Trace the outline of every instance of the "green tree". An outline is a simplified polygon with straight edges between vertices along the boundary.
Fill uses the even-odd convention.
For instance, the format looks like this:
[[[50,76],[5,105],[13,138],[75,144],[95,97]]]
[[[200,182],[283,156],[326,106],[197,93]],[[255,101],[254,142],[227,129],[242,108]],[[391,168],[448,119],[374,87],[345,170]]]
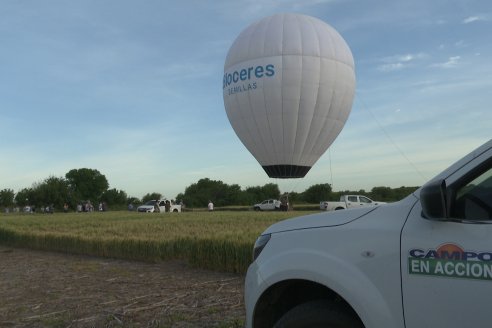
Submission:
[[[114,188],[112,189],[106,190],[102,195],[100,200],[111,206],[118,205],[126,205],[127,201],[127,193],[122,190],[118,190]]]
[[[410,187],[401,186],[401,187],[393,189],[393,197],[392,201],[398,201],[406,197],[417,190],[420,187],[416,186]]]
[[[249,200],[248,204],[253,204],[269,198],[278,199],[280,196],[280,191],[278,185],[273,183],[269,183],[262,186],[255,186],[246,188],[245,192],[246,196],[243,198]]]
[[[15,203],[19,206],[24,206],[34,204],[35,199],[33,189],[31,188],[24,188],[17,192],[15,196]]]
[[[204,178],[193,184],[185,188],[184,200],[187,206],[194,207],[204,207],[208,205],[209,200],[212,200],[216,206],[223,206],[222,196],[225,194],[224,189],[224,183],[221,181],[210,180],[209,178]]]
[[[211,199],[215,206],[219,206],[237,205],[243,203],[243,192],[238,184],[229,185],[219,180],[212,180],[208,178],[202,178],[196,183],[194,183],[185,188],[185,192],[177,195],[176,200],[182,200],[188,207],[205,207]]]
[[[230,185],[225,184],[225,190],[224,201],[223,205],[220,205],[220,202],[218,203],[220,207],[221,206],[236,205],[240,205],[241,203],[241,199],[242,191],[240,186],[236,184]]]
[[[302,197],[305,202],[310,203],[318,203],[321,201],[326,200],[330,200],[332,196],[332,189],[330,184],[326,183],[324,184],[316,184],[311,186],[302,193]]]
[[[277,184],[272,183],[268,183],[261,187],[261,191],[266,197],[263,198],[279,198],[280,196],[280,190]]]
[[[139,198],[131,196],[132,197],[128,197],[126,201],[126,204],[130,204],[137,205],[141,204],[142,202]]]
[[[184,193],[179,193],[175,198],[176,202],[184,202]]]
[[[389,201],[393,200],[394,191],[389,187],[379,186],[372,188],[372,189],[369,195],[370,198],[374,200],[383,201]]]
[[[285,193],[288,195],[289,201],[292,205],[293,204],[302,200],[302,193],[297,193],[299,192],[290,191],[292,192]]]
[[[4,189],[0,191],[0,206],[3,207],[9,207],[13,205],[14,203],[15,192],[11,189]]]
[[[70,202],[69,197],[69,191],[68,182],[64,178],[60,177],[50,176],[40,183],[34,184],[32,188],[33,194],[33,201],[30,203],[39,206],[54,206],[55,208],[62,209],[64,204]]]
[[[152,193],[148,193],[142,197],[142,203],[145,203],[151,200],[157,200],[161,199],[162,195],[162,194],[154,192]]]
[[[69,186],[74,198],[78,200],[90,200],[94,202],[100,199],[103,193],[109,188],[109,184],[105,176],[95,169],[82,168],[80,169],[73,169],[68,172],[65,176],[68,182]]]

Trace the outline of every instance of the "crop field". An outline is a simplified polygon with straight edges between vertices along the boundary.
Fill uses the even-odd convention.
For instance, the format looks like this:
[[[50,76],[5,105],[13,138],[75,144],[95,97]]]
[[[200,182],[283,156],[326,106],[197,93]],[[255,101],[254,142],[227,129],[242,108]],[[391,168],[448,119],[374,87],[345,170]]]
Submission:
[[[177,259],[187,261],[196,267],[234,273],[244,273],[251,261],[252,248],[258,235],[270,225],[286,218],[312,213],[315,211],[271,212],[234,211],[212,212],[155,213],[140,213],[121,211],[111,212],[36,214],[0,214],[0,244],[11,246],[113,258],[154,262]]]

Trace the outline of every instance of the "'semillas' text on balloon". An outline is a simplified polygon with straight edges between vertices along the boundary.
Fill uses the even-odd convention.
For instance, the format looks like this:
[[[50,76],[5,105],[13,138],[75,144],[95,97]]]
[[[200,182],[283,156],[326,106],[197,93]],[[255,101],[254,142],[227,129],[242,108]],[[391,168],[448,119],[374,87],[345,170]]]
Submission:
[[[223,80],[223,89],[228,88],[231,84],[235,84],[241,81],[243,82],[248,81],[252,78],[260,79],[261,78],[274,76],[275,72],[275,68],[273,64],[269,64],[264,66],[260,65],[255,67],[250,67],[234,71],[229,73],[227,71],[224,75]],[[229,94],[255,89],[257,86],[256,82],[245,85],[234,86],[229,90]]]
[[[227,89],[227,94],[230,95],[237,93],[251,90],[255,90],[257,87],[257,83],[255,82],[251,83],[247,83],[234,86]]]

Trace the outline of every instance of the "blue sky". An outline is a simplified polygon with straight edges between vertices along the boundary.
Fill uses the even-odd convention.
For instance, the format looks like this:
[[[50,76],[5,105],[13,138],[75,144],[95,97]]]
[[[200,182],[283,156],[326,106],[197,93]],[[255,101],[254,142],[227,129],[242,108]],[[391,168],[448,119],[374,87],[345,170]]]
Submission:
[[[51,176],[63,177],[70,169],[87,167],[98,170],[107,177],[110,187],[125,190],[129,196],[141,197],[148,192],[159,192],[171,198],[191,184],[205,177],[244,187],[277,182],[282,191],[302,191],[313,184],[332,183],[334,190],[369,190],[375,186],[418,186],[490,138],[492,91],[492,2],[486,0],[436,1],[421,0],[407,1],[296,0],[292,1],[157,1],[97,0],[65,1],[5,0],[0,5],[0,189],[9,188],[17,191]],[[240,32],[254,21],[279,12],[296,12],[320,18],[338,30],[352,50],[356,67],[356,94],[351,114],[343,130],[330,148],[303,179],[285,180],[270,179],[235,135],[225,113],[222,96],[223,65],[229,47]]]

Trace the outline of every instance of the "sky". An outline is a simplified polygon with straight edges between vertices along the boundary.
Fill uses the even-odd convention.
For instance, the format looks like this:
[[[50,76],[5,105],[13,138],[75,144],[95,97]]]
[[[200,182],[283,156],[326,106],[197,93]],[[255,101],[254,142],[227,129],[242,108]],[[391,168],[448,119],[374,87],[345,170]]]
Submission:
[[[255,0],[176,1],[84,0],[3,0],[0,6],[0,189],[22,190],[51,176],[62,177],[71,169],[86,168],[96,169],[106,176],[110,186],[137,198],[154,191],[172,199],[199,179],[208,178],[246,187],[277,183],[282,191],[303,191],[313,184],[330,183],[334,190],[369,190],[376,186],[419,186],[462,157],[491,138],[492,107],[492,2],[485,0],[416,0],[412,1],[312,0],[259,1]],[[270,179],[237,137],[228,120],[223,104],[222,81],[226,54],[238,34],[253,22],[270,15],[284,12],[306,14],[321,19],[336,29],[346,41],[354,56],[357,86],[352,111],[342,131],[329,149],[303,179]]]

